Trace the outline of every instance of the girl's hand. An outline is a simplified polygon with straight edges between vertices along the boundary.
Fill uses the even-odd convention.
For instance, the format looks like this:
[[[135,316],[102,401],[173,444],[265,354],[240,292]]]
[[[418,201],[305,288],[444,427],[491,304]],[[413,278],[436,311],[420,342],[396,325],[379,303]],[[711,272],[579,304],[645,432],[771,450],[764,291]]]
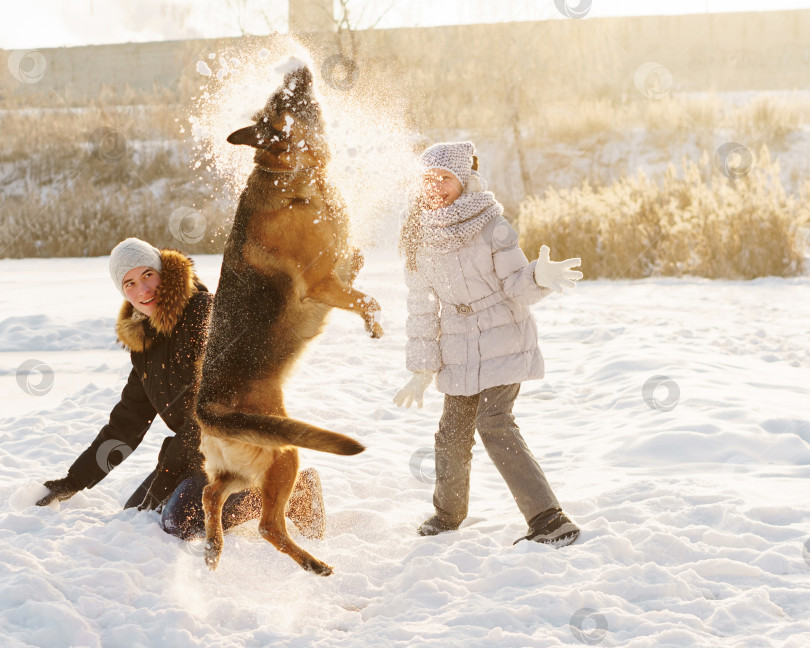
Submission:
[[[551,289],[558,293],[562,293],[565,288],[575,288],[575,282],[583,277],[582,272],[570,269],[581,265],[581,258],[572,258],[559,262],[552,262],[549,258],[550,248],[544,244],[540,250],[538,259],[535,266],[534,273],[535,282],[538,286]]]
[[[421,408],[423,404],[423,397],[425,391],[433,379],[433,372],[413,372],[413,375],[409,382],[398,392],[394,398],[394,403],[399,407],[404,406],[408,408],[415,401],[418,407]]]

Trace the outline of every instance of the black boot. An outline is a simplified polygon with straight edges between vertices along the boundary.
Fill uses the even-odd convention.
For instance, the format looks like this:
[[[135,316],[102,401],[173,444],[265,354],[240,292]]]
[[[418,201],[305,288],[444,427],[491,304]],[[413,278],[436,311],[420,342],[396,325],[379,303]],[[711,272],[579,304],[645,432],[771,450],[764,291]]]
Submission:
[[[529,531],[527,535],[516,540],[514,544],[523,540],[528,540],[551,545],[558,548],[571,544],[579,537],[580,530],[559,508],[552,508],[534,517],[529,523]]]
[[[449,523],[443,520],[437,515],[433,515],[420,525],[417,530],[420,536],[432,536],[443,532],[457,529],[459,525]]]

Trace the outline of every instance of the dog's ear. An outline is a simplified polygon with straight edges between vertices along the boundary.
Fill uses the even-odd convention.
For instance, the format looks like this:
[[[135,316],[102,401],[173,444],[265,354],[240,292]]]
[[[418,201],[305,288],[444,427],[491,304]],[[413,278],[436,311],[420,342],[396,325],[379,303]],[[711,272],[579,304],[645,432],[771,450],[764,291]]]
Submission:
[[[475,154],[472,157],[473,162],[472,163],[472,170],[478,170],[478,158]]]
[[[237,145],[247,145],[256,148],[260,148],[259,142],[261,138],[254,124],[237,130],[230,134],[227,139],[229,143]]]

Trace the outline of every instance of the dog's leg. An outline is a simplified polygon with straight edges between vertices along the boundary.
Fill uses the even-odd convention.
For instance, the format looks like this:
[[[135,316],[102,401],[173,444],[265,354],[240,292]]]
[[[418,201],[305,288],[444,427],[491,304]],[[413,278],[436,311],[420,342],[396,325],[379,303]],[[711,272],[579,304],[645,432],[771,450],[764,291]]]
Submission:
[[[305,297],[321,302],[333,307],[358,312],[365,321],[366,329],[373,338],[380,338],[383,334],[383,329],[377,321],[381,309],[377,301],[373,298],[357,290],[342,283],[336,275],[332,274],[317,284],[310,287]]]
[[[223,506],[226,499],[233,492],[231,476],[218,474],[215,479],[204,487],[202,501],[203,505],[206,536],[205,551],[205,561],[210,570],[215,570],[220,558],[223,546],[223,532],[221,520]]]
[[[348,285],[351,286],[362,268],[364,264],[364,258],[360,248],[352,248],[350,257],[349,258],[349,264],[348,277],[342,281]]]
[[[280,551],[289,555],[304,569],[325,576],[332,574],[332,568],[305,551],[290,538],[286,529],[285,508],[298,473],[298,449],[291,448],[280,451],[277,458],[265,474],[262,486],[262,509],[259,530],[262,536],[271,543]]]

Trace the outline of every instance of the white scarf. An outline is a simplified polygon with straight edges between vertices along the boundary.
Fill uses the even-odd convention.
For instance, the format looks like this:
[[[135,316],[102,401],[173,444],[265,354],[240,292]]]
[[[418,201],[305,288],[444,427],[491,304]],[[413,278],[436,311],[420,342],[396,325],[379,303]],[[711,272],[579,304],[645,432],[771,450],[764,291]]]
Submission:
[[[493,217],[501,215],[504,210],[502,205],[496,201],[493,193],[488,191],[464,193],[449,206],[433,210],[424,210],[420,216],[422,235],[421,239],[423,244],[434,253],[444,253],[459,249],[471,241]]]

